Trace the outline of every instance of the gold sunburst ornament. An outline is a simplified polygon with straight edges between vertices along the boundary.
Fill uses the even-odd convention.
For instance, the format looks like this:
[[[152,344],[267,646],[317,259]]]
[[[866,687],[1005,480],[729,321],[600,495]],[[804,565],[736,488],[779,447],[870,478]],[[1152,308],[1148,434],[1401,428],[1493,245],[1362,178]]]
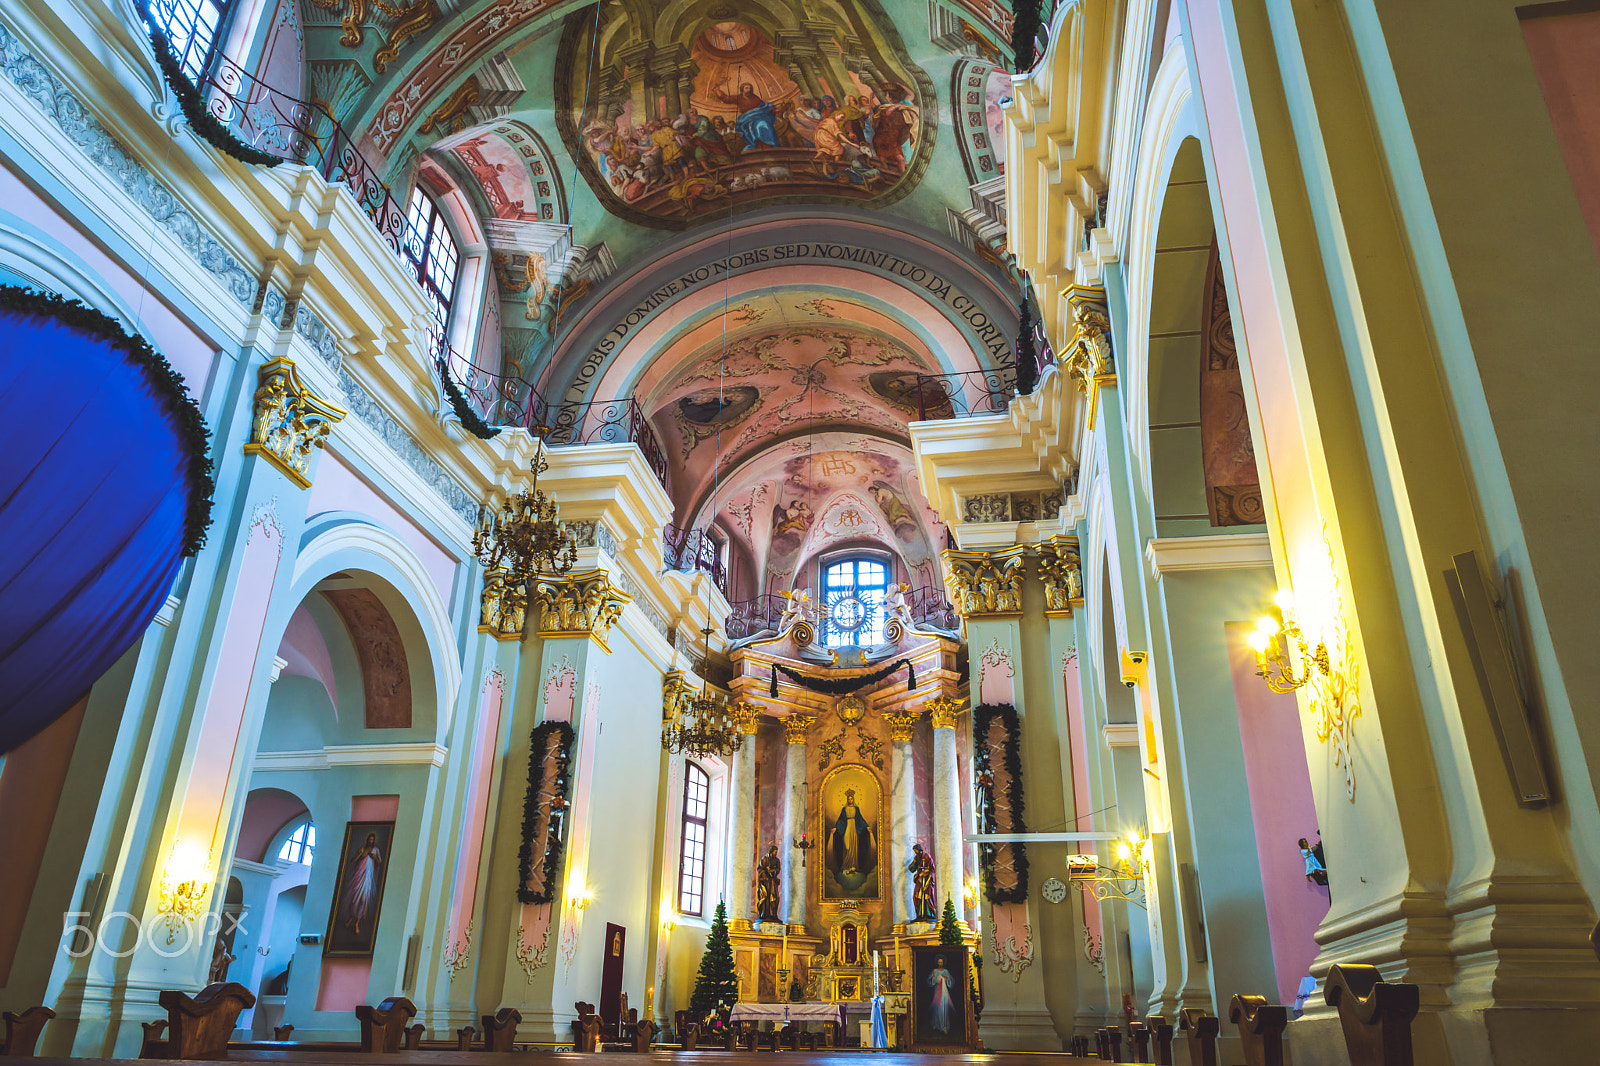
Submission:
[[[498,511],[487,509],[473,537],[473,550],[488,572],[504,572],[509,584],[522,585],[537,574],[563,574],[572,570],[576,560],[576,539],[560,518],[556,501],[539,488],[538,476],[549,469],[544,439],[549,427],[539,426],[534,430],[539,439],[536,453],[530,468],[533,475],[532,485],[527,491],[508,497]]]

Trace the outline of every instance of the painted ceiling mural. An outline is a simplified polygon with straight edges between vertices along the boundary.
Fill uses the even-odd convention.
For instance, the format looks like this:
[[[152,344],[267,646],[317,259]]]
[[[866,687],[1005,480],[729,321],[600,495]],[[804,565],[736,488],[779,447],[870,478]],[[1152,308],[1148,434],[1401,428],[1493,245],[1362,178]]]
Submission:
[[[937,104],[930,79],[907,58],[898,33],[874,0],[804,0],[707,8],[678,1],[662,12],[644,0],[603,4],[598,21],[585,11],[569,15],[556,69],[556,116],[565,141],[599,200],[619,217],[655,227],[682,228],[728,215],[731,206],[755,203],[889,203],[913,191],[928,163],[937,127]]]

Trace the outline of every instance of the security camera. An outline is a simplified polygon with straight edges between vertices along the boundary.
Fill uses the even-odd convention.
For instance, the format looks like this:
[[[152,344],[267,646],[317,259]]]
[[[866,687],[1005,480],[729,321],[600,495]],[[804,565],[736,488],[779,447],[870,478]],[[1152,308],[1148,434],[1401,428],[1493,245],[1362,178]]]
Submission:
[[[1124,685],[1130,689],[1135,688],[1138,683],[1142,668],[1147,658],[1147,652],[1124,649],[1122,653],[1122,670],[1121,679]]]

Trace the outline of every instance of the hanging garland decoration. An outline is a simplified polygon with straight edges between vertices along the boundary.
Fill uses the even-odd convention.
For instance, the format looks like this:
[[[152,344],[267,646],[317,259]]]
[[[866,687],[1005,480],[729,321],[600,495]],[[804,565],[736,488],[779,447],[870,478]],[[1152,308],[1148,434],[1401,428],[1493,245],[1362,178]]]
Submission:
[[[544,722],[532,731],[527,788],[518,865],[519,879],[516,898],[524,904],[546,904],[555,901],[560,880],[566,818],[569,802],[571,748],[574,732],[569,722]],[[533,864],[536,849],[542,854],[542,863],[536,872]]]
[[[1014,359],[1016,388],[1019,395],[1031,395],[1038,382],[1038,357],[1034,334],[1034,326],[1031,303],[1025,290],[1020,302],[1020,324]]]
[[[1013,0],[1013,19],[1012,42],[1015,73],[1021,74],[1031,70],[1035,59],[1035,50],[1040,21],[1040,0]]]
[[[822,678],[811,678],[776,663],[772,664],[769,692],[770,698],[778,698],[777,672],[781,672],[790,680],[812,691],[833,696],[847,695],[883,680],[905,665],[909,671],[907,691],[914,691],[917,686],[915,671],[910,659],[902,658],[871,674],[842,679]]]
[[[501,427],[489,427],[472,408],[449,373],[446,361],[441,357],[437,362],[443,389],[455,415],[464,428],[480,439],[488,440],[493,438],[501,433]]]
[[[0,285],[0,314],[54,320],[120,353],[128,363],[139,368],[165,414],[175,423],[178,440],[187,455],[185,471],[188,495],[182,556],[193,557],[205,545],[210,524],[214,486],[209,448],[210,432],[181,375],[144,338],[130,335],[112,318],[79,302],[50,293],[8,285]]]
[[[1012,704],[982,704],[973,711],[975,773],[983,796],[979,816],[984,834],[1018,834],[1026,832],[1020,751],[1020,720]],[[980,847],[980,860],[986,897],[994,904],[1025,902],[1027,898],[1028,864],[1023,843],[983,843]]]
[[[149,39],[167,84],[177,99],[183,115],[195,132],[220,151],[245,163],[271,168],[284,161],[282,157],[254,148],[237,138],[224,123],[206,109],[196,86],[184,71],[172,51],[167,37],[159,29],[150,29]],[[139,0],[138,11],[148,28],[154,21],[145,0]]]

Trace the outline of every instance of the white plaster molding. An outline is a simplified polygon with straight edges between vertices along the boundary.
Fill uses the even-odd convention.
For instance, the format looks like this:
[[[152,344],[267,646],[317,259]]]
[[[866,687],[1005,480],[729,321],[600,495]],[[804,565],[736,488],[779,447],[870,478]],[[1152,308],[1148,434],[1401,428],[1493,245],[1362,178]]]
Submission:
[[[346,766],[419,765],[442,767],[449,752],[443,745],[426,742],[329,746],[319,750],[257,752],[254,769],[259,772],[275,772],[323,770]]]
[[[280,862],[266,863],[260,863],[237,857],[232,860],[231,866],[232,870],[261,875],[271,878],[275,878],[281,875],[289,868],[289,864]]]
[[[1166,573],[1272,568],[1274,564],[1268,533],[1251,533],[1247,534],[1165,538],[1152,538],[1147,542],[1144,554],[1151,576],[1158,581]]]
[[[274,655],[272,662],[272,666],[269,675],[269,683],[274,683],[281,677],[283,669],[288,665],[288,661],[282,657]]]
[[[154,621],[164,627],[169,626],[176,616],[177,611],[183,601],[175,595],[169,595],[155,616]]]
[[[1138,748],[1140,744],[1140,730],[1137,722],[1129,723],[1108,723],[1103,726],[1102,732],[1108,746],[1112,748]]]

